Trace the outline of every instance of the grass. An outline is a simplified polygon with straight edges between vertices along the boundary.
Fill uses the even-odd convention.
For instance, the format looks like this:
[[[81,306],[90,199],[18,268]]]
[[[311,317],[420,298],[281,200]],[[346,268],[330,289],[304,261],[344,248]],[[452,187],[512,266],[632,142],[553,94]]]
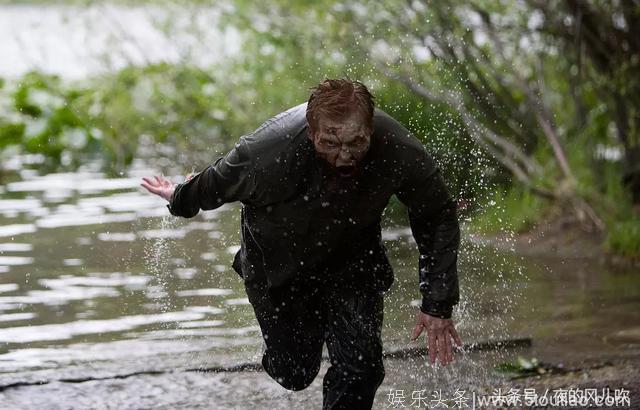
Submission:
[[[634,218],[632,214],[628,220],[616,221],[608,224],[608,228],[607,237],[605,241],[605,249],[610,253],[632,258],[640,258],[640,219]]]
[[[517,188],[512,188],[509,190],[497,190],[485,203],[481,205],[476,215],[472,218],[471,223],[472,227],[480,232],[489,233],[504,232],[505,230],[520,233],[530,230],[541,218],[545,213],[541,211],[548,207],[548,203],[543,199],[533,194],[528,191]]]

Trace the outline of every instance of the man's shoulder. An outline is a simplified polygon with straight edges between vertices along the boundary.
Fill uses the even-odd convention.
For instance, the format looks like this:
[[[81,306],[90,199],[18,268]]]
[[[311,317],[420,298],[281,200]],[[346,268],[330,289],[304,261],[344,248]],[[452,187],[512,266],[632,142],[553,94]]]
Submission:
[[[293,163],[300,163],[306,156],[309,146],[306,117],[306,102],[286,110],[265,121],[261,126],[251,133],[242,137],[238,145],[242,146],[253,164],[254,168],[261,173],[269,176],[269,180],[277,180],[289,171]]]
[[[280,137],[294,131],[298,131],[306,126],[306,107],[307,103],[305,103],[292,107],[270,118],[261,124],[251,135],[254,135],[258,138]]]
[[[249,134],[242,137],[243,142],[246,143],[251,151],[265,153],[271,151],[279,151],[296,144],[302,140],[306,135],[306,103],[304,103],[286,110],[270,118],[260,125],[256,130]]]

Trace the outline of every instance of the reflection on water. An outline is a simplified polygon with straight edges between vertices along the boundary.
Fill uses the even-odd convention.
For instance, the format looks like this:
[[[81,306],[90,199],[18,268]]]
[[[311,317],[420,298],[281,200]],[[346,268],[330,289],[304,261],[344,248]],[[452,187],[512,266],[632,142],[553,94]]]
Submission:
[[[176,292],[177,296],[220,296],[227,295],[233,293],[233,291],[229,289],[223,289],[211,288],[209,289],[201,289],[185,290]]]
[[[0,321],[18,321],[31,319],[35,317],[35,314],[31,313],[14,313],[12,314],[8,314],[0,315]]]
[[[0,243],[0,252],[28,252],[32,250],[33,248],[31,244],[25,243]]]
[[[165,323],[196,320],[204,318],[205,314],[194,312],[170,312],[157,314],[124,316],[119,318],[100,320],[88,320],[74,321],[61,324],[49,325],[15,327],[3,330],[0,334],[0,342],[13,343],[24,343],[37,341],[58,340],[69,339],[73,337],[88,334],[108,333],[129,330],[145,325],[157,323]]]
[[[35,225],[31,224],[12,224],[8,225],[0,226],[0,238],[5,237],[10,237],[12,238],[18,235],[25,233],[31,233],[36,231]]]
[[[170,217],[163,200],[141,192],[138,176],[110,180],[97,173],[53,174],[42,177],[23,172],[23,180],[2,186],[0,201],[0,373],[64,366],[68,364],[188,352],[234,353],[242,361],[260,352],[260,334],[240,278],[230,267],[239,243],[239,207],[229,205],[188,220]],[[581,352],[592,350],[639,349],[640,287],[633,272],[611,272],[585,261],[530,261],[465,242],[460,264],[462,300],[455,314],[459,329],[466,341],[532,336],[544,349]],[[385,230],[383,236],[396,272],[396,281],[385,299],[385,325],[383,332],[386,350],[406,347],[418,297],[416,271],[417,255],[407,227]]]
[[[27,265],[32,263],[33,262],[33,258],[29,257],[13,256],[0,256],[0,265],[10,265],[8,266],[15,265]]]

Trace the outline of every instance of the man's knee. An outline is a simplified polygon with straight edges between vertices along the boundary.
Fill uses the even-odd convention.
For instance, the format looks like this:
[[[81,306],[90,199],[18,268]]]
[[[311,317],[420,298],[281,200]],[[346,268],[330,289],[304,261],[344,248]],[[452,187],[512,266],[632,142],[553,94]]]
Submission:
[[[284,355],[278,356],[266,354],[263,357],[262,363],[265,370],[269,375],[273,379],[286,389],[296,391],[303,390],[311,384],[319,372],[320,366],[320,359],[316,360],[310,361],[299,358],[294,358],[289,355]]]

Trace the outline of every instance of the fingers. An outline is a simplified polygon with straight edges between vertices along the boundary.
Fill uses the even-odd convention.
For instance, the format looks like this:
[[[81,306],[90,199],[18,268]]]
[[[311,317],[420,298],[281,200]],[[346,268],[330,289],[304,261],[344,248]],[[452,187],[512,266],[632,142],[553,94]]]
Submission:
[[[446,357],[446,345],[445,338],[443,333],[441,333],[436,336],[437,348],[438,350],[437,355],[441,365],[446,366],[447,362]]]
[[[445,366],[453,362],[454,361],[453,346],[452,339],[458,346],[462,346],[462,342],[454,326],[450,326],[449,328],[444,331],[441,337],[443,341],[444,347],[444,353],[445,361],[441,363]]]
[[[438,360],[442,366],[446,366],[454,361],[453,346],[454,341],[458,346],[462,346],[462,342],[454,326],[452,325],[445,328],[442,328],[427,330],[427,334],[428,354],[430,363],[435,364]],[[415,340],[422,330],[422,326],[417,324],[412,334],[412,340]]]
[[[456,330],[455,327],[452,326],[450,329],[451,336],[452,336],[457,346],[461,347],[462,346],[462,342],[461,339]]]
[[[445,355],[446,361],[445,366],[453,361],[452,344],[450,335],[446,332],[444,332],[443,336],[445,347]]]
[[[143,182],[140,185],[152,193],[163,197],[164,188],[163,185],[164,180],[157,176],[152,177],[154,178],[146,177],[142,178]]]
[[[147,177],[142,177],[143,181],[147,183],[147,184],[151,186],[155,186],[156,184],[156,182],[155,182],[149,178]]]
[[[424,328],[424,327],[421,323],[417,323],[414,328],[411,335],[411,341],[415,341],[422,332]]]
[[[428,351],[429,359],[431,364],[435,364],[436,358],[437,350],[436,336],[432,333],[434,332],[429,332],[427,338],[428,336]]]
[[[453,350],[450,333],[444,331],[438,332],[433,332],[433,331],[428,334],[428,353],[431,364],[435,364],[438,360],[442,366],[446,366],[454,361]]]
[[[160,195],[160,189],[152,185],[151,185],[147,182],[142,182],[144,183],[139,184],[150,192],[157,195]]]

